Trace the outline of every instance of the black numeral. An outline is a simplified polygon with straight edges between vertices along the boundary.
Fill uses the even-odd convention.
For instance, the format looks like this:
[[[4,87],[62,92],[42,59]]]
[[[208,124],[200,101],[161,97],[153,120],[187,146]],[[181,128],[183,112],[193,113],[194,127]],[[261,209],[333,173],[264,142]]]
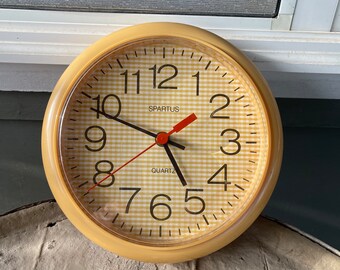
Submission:
[[[101,145],[97,148],[92,148],[87,145],[85,145],[85,148],[90,151],[95,152],[102,150],[105,146],[106,142],[106,133],[104,129],[102,127],[98,126],[89,126],[85,131],[85,136],[86,140],[92,143],[101,143]],[[99,130],[101,133],[101,134],[100,138],[96,139],[97,138],[93,138],[94,136],[93,132],[95,132],[95,130]]]
[[[106,176],[112,172],[114,167],[113,163],[107,160],[100,160],[102,161],[98,161],[95,165],[95,168],[97,172],[97,173],[94,174],[93,179],[94,184],[96,184]],[[98,186],[103,187],[108,187],[112,185],[114,183],[115,179],[114,174],[107,178],[111,178],[111,181],[109,182],[105,180],[103,183],[99,184],[98,185]],[[106,175],[104,176],[103,176],[97,182],[97,176],[104,174]],[[109,166],[109,168],[108,169],[107,166],[108,164]],[[102,169],[100,167],[104,168],[105,166],[106,168]]]
[[[209,184],[220,184],[224,185],[224,190],[227,191],[227,185],[230,184],[231,184],[231,182],[227,182],[227,164],[224,164],[222,167],[217,170],[217,172],[212,175],[207,182]],[[225,181],[213,181],[214,178],[222,172],[223,170],[223,180]]]
[[[199,96],[199,90],[200,84],[199,86],[200,80],[200,72],[195,73],[197,74],[192,75],[192,77],[196,77],[196,96]]]
[[[123,75],[124,77],[124,93],[127,94],[128,90],[128,70],[124,70],[126,71],[122,73],[119,75]],[[140,91],[140,70],[136,71],[138,72],[131,74],[134,76],[136,76],[136,89],[138,95]]]
[[[155,65],[152,67],[148,69],[153,71],[153,89],[157,88],[156,87],[156,65]]]
[[[97,119],[99,119],[100,114],[105,114],[110,116],[111,117],[118,117],[121,111],[121,102],[118,96],[114,94],[108,94],[110,95],[106,95],[101,102],[100,95],[96,96],[98,97],[93,98],[93,100],[96,100],[96,108],[92,108],[92,106],[90,109],[96,112],[97,112]],[[107,101],[111,106],[109,107],[114,107],[115,110],[111,115],[110,112],[106,112],[106,106],[105,108]],[[109,103],[110,99],[111,101],[113,98],[117,106],[113,106],[114,104]]]
[[[228,96],[223,94],[216,94],[212,96],[210,100],[210,103],[212,103],[214,99],[218,97],[222,97],[226,100],[224,105],[220,107],[215,110],[210,114],[210,118],[218,118],[223,119],[227,119],[231,118],[229,116],[221,115],[214,115],[218,112],[222,110],[227,107],[230,103],[230,100]]]
[[[189,192],[203,192],[203,189],[186,189],[185,198],[185,202],[194,201],[194,200],[199,201],[200,201],[201,205],[201,206],[200,210],[196,211],[189,210],[189,208],[185,207],[185,211],[191,214],[196,215],[202,213],[205,209],[205,202],[201,197],[195,196],[189,196]]]
[[[138,70],[137,72],[132,74],[134,76],[136,76],[136,88],[137,94],[139,94],[140,88],[140,71]]]
[[[134,198],[138,193],[141,189],[142,188],[136,188],[124,187],[120,187],[119,190],[130,191],[134,191],[129,200],[128,201],[128,202],[126,206],[125,213],[129,213],[130,206]]]
[[[154,201],[159,197],[163,197],[167,199],[169,201],[171,201],[171,199],[168,195],[164,194],[159,194],[155,196],[154,196],[151,201],[150,204],[150,213],[153,218],[160,221],[164,221],[170,218],[171,214],[172,214],[172,210],[170,206],[168,204],[164,203],[155,203],[154,205]],[[169,213],[165,216],[161,217],[157,217],[155,213],[155,208],[157,208],[158,207],[163,207],[167,208],[168,212]]]
[[[157,66],[155,65],[148,69],[153,71],[153,88],[164,89],[177,89],[177,86],[175,86],[163,85],[167,82],[173,79],[177,76],[178,72],[178,70],[176,66],[169,64],[165,64],[163,65],[157,69]],[[173,69],[173,74],[167,78],[163,80],[157,85],[157,72],[159,75],[164,68]]]
[[[127,94],[128,84],[128,70],[124,70],[126,71],[122,73],[120,73],[120,75],[124,75],[125,76],[124,79],[125,77],[124,83],[125,81],[124,88],[124,93]]]
[[[240,134],[237,130],[233,129],[226,129],[221,132],[221,136],[228,132],[231,132],[237,135],[235,137],[234,139],[229,139],[228,142],[232,144],[236,145],[236,150],[232,152],[229,152],[225,150],[221,145],[220,147],[220,149],[224,154],[229,155],[235,155],[240,152],[241,148],[241,144],[238,141],[239,137],[240,139]]]

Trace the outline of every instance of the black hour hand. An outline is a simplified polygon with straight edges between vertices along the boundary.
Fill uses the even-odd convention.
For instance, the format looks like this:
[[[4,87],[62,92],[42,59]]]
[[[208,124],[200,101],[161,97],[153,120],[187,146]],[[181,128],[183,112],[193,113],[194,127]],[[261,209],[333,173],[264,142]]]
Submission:
[[[187,183],[177,163],[168,145],[169,144],[165,144],[163,145],[166,152],[176,172],[183,186],[186,186],[187,184]]]

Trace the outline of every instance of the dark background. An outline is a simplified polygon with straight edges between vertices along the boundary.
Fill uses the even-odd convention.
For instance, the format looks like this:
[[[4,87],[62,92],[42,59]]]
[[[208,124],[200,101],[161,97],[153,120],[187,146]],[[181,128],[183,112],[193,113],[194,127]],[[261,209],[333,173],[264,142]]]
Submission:
[[[0,0],[0,8],[32,9],[86,12],[99,12],[112,13],[116,12],[123,13],[167,14],[218,16],[261,17],[271,18],[277,16],[280,4],[280,0],[212,0],[207,1],[187,0],[184,1],[180,0],[163,1],[159,0],[98,0],[75,0],[71,1],[67,0],[26,0],[22,1],[4,0]]]
[[[322,240],[335,248],[340,249],[340,216],[339,212],[340,200],[340,100],[310,99],[299,99],[277,98],[283,124],[284,136],[284,154],[281,172],[277,186],[263,214],[294,226]],[[32,92],[8,92],[0,91],[0,173],[1,177],[0,186],[0,214],[1,214],[26,204],[53,198],[47,183],[42,165],[40,141],[43,115],[50,93]]]

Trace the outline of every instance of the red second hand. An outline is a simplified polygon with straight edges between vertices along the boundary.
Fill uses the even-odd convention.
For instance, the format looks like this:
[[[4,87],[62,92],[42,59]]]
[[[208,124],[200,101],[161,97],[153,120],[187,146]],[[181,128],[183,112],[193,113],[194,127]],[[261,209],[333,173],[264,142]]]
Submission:
[[[126,166],[137,158],[144,153],[157,144],[156,142],[155,142],[145,149],[128,161],[112,172],[104,178],[98,182],[90,188],[89,188],[87,192],[91,191],[93,189],[108,178],[120,170],[124,167]]]
[[[168,137],[172,134],[176,132],[177,133],[197,119],[197,116],[193,113],[187,117],[179,122],[179,123],[175,125],[171,131],[167,133],[160,133],[157,137],[155,142],[128,161],[112,172],[105,177],[90,188],[89,188],[87,192],[91,191],[93,189],[101,183],[126,166],[137,158],[157,144],[157,142],[161,141],[161,138],[166,140],[164,142],[160,142],[160,144],[164,144],[168,142]],[[166,138],[163,137],[165,136]]]

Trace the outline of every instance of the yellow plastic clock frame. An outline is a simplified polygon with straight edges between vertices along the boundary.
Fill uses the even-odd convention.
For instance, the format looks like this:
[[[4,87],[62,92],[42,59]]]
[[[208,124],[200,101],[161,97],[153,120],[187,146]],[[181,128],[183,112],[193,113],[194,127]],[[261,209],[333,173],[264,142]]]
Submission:
[[[233,241],[247,229],[255,220],[259,216],[269,199],[275,186],[281,166],[283,143],[282,129],[279,112],[276,103],[266,82],[255,66],[237,49],[225,40],[214,34],[196,27],[177,23],[148,23],[126,28],[101,39],[78,56],[69,66],[59,80],[52,93],[44,117],[42,132],[42,152],[43,162],[47,179],[52,192],[58,204],[64,213],[74,226],[88,238],[105,249],[125,257],[147,262],[182,262],[207,255],[223,247]],[[69,95],[79,80],[92,65],[111,51],[132,42],[159,37],[181,38],[199,43],[222,54],[226,54],[233,59],[244,69],[255,85],[262,99],[262,104],[265,108],[269,131],[269,156],[261,187],[253,199],[232,225],[225,224],[215,231],[192,242],[169,247],[146,246],[130,242],[113,235],[95,223],[79,206],[71,194],[65,182],[60,162],[58,148],[59,130],[62,112]]]

